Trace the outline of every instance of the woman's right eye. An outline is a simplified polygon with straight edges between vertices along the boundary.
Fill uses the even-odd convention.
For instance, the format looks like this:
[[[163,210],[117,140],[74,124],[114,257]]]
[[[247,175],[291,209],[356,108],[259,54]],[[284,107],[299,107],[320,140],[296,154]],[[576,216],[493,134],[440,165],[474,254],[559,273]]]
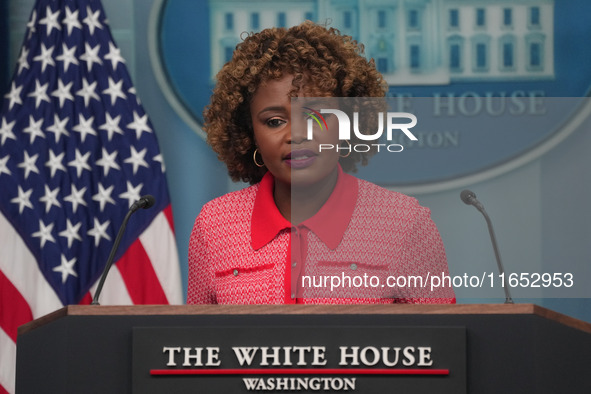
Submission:
[[[275,128],[279,127],[286,123],[283,119],[279,118],[271,118],[266,121],[266,124],[268,127]]]

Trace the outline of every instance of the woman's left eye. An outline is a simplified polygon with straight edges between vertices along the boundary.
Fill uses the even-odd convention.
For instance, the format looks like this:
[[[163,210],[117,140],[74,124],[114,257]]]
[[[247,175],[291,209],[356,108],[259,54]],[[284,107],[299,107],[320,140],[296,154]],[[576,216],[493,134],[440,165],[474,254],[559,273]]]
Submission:
[[[266,121],[266,125],[273,128],[279,127],[286,123],[283,119],[277,118],[271,118]]]

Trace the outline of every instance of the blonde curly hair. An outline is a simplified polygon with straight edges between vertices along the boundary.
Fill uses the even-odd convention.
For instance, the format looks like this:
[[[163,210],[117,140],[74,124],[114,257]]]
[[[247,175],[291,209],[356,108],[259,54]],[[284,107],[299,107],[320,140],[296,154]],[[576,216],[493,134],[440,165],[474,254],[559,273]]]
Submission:
[[[337,30],[307,21],[299,25],[289,28],[271,28],[247,36],[242,43],[238,44],[232,58],[217,75],[217,82],[210,101],[204,112],[204,129],[207,134],[207,140],[220,159],[227,165],[229,174],[234,181],[242,180],[251,184],[259,182],[267,170],[263,167],[257,167],[252,160],[255,147],[249,104],[259,85],[269,80],[278,79],[287,74],[293,75],[294,93],[303,88],[304,78],[307,92],[317,96],[348,97],[384,97],[388,88],[381,74],[376,70],[374,62],[363,57],[363,45],[356,42],[352,37],[342,34]],[[366,165],[371,152],[355,152],[339,161],[344,171],[355,172],[358,164]],[[357,142],[352,138],[351,143]]]

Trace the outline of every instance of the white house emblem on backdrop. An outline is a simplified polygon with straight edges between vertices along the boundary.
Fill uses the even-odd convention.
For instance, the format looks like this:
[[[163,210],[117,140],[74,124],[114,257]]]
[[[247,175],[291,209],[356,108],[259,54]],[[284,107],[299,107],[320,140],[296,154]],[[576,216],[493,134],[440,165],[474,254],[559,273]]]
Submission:
[[[493,0],[473,2],[458,0],[298,0],[287,1],[243,0],[216,0],[192,2],[161,2],[155,52],[163,88],[180,115],[201,134],[201,113],[208,102],[216,73],[231,56],[243,33],[259,31],[270,26],[287,27],[309,20],[326,23],[364,43],[367,58],[372,58],[390,86],[389,95],[402,106],[396,110],[412,113],[413,105],[417,106],[419,142],[406,146],[403,156],[374,158],[359,175],[386,186],[420,188],[457,186],[467,180],[483,179],[492,169],[496,174],[539,156],[576,128],[576,121],[585,114],[586,95],[591,82],[591,56],[580,56],[589,49],[586,43],[591,36],[591,28],[583,16],[591,14],[591,1],[577,0],[557,3],[553,0]],[[495,138],[491,137],[494,116],[514,125],[506,130],[494,130]],[[540,111],[546,112],[549,117],[539,128]],[[190,48],[179,54],[179,43]],[[561,97],[580,98],[561,101]],[[187,40],[187,33],[196,39]],[[391,171],[403,167],[405,171]]]

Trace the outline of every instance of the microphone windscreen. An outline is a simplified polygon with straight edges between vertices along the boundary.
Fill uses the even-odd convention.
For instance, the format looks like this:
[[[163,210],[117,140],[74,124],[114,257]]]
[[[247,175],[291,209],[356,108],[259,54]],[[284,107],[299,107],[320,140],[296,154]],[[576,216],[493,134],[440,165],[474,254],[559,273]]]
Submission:
[[[151,195],[145,195],[140,199],[145,201],[142,208],[147,209],[151,207],[155,204],[155,198]]]
[[[472,205],[473,203],[473,201],[476,197],[475,193],[470,190],[466,189],[460,193],[461,200],[468,205]]]

